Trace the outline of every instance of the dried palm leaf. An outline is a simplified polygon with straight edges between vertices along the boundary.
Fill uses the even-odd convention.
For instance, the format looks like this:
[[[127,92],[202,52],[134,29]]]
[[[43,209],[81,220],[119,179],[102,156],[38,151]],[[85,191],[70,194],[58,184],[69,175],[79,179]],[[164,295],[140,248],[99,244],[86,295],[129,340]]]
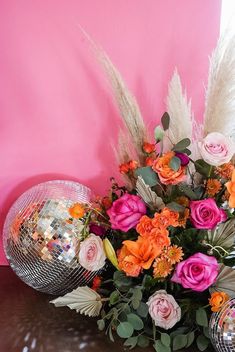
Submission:
[[[222,291],[227,293],[231,298],[235,298],[235,271],[233,268],[226,266],[223,264],[221,264],[220,267],[220,271],[215,284],[214,285],[210,287],[210,292],[218,291]]]
[[[113,89],[114,96],[126,129],[126,137],[130,136],[129,140],[130,140],[136,153],[136,159],[142,166],[145,158],[142,148],[143,144],[147,139],[148,135],[147,130],[145,125],[138,105],[134,96],[130,92],[127,87],[119,72],[103,49],[97,45],[85,31],[81,27],[81,30],[89,42],[104,70],[108,78]],[[119,161],[124,162],[126,152],[122,158],[122,154],[123,148],[119,152]]]
[[[235,135],[235,98],[234,100],[235,92],[235,35],[229,36],[227,33],[220,38],[210,60],[210,65],[208,81],[208,86],[206,92],[206,102],[204,118],[204,136],[211,132],[220,132],[227,136],[234,137]]]
[[[226,250],[232,250],[234,245],[235,233],[235,219],[233,218],[219,225],[213,230],[209,230],[207,236],[208,243],[212,245],[214,247],[221,247]]]
[[[157,210],[161,210],[165,205],[161,197],[160,197],[153,191],[152,191],[150,186],[146,184],[141,176],[138,176],[138,178],[136,184],[136,188],[137,192],[146,204],[148,204],[151,209]]]
[[[52,303],[57,307],[67,306],[71,309],[75,309],[78,313],[88,315],[89,317],[93,317],[98,316],[102,307],[102,302],[101,297],[98,293],[86,286],[82,287],[79,287],[71,292],[50,302],[51,303]]]

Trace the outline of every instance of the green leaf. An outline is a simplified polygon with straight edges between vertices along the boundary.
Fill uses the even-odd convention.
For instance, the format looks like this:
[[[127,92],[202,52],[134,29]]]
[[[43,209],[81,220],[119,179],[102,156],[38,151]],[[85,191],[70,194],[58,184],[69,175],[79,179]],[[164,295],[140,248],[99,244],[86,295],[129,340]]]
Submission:
[[[186,196],[192,200],[194,200],[198,199],[198,198],[196,194],[188,184],[184,183],[180,183],[178,186],[179,190]]]
[[[112,326],[110,326],[109,329],[109,338],[113,343],[114,341],[112,330]]]
[[[170,209],[174,211],[181,212],[183,212],[185,209],[185,207],[175,202],[171,202],[165,205]]]
[[[204,308],[199,308],[196,312],[196,321],[198,325],[204,327],[208,327],[208,319],[207,314]]]
[[[136,311],[140,305],[140,300],[139,300],[135,298],[131,300],[133,301],[131,302],[132,306]]]
[[[189,156],[190,154],[191,156],[191,152],[188,148],[184,148],[186,149],[182,150],[182,154],[183,153]]]
[[[195,161],[195,163],[194,163],[196,171],[203,175],[207,177],[210,174],[211,166],[202,159],[198,159],[200,160]]]
[[[164,136],[164,132],[160,126],[157,126],[154,131],[154,134],[156,142],[162,141]]]
[[[148,310],[148,305],[146,303],[142,302],[140,302],[140,304],[138,308],[137,307],[137,311],[138,315],[144,318],[147,317],[149,309]]]
[[[168,113],[166,112],[165,112],[162,117],[161,119],[161,123],[163,127],[163,128],[165,131],[169,129],[170,119],[170,117]]]
[[[165,346],[161,341],[162,340],[156,340],[153,346],[156,352],[171,352],[171,348],[169,346]]]
[[[105,326],[105,321],[102,319],[98,320],[97,321],[98,328],[100,331],[104,330]]]
[[[166,333],[161,333],[161,341],[164,346],[168,346],[169,347],[171,343],[171,339],[170,335],[169,335]]]
[[[183,139],[175,145],[174,146],[172,149],[173,151],[177,151],[181,152],[188,147],[191,143],[190,139],[189,138],[185,138]]]
[[[132,336],[134,337],[130,337],[124,342],[124,346],[130,347],[130,349],[134,348],[137,344],[138,340],[138,336]]]
[[[186,348],[192,345],[193,342],[195,338],[195,334],[193,330],[192,332],[190,332],[186,335],[187,337],[187,343]]]
[[[148,347],[149,345],[149,339],[144,335],[139,335],[138,338],[138,346],[144,348]]]
[[[137,315],[133,313],[129,314],[128,313],[127,318],[128,322],[133,326],[134,330],[140,331],[139,330],[143,329],[144,325],[142,319]]]
[[[151,187],[155,186],[158,182],[157,175],[152,169],[150,166],[145,167],[137,168],[135,171],[135,175],[136,177],[141,176],[146,184],[150,186]]]
[[[114,305],[115,304],[119,301],[119,296],[120,298],[118,291],[113,291],[110,296],[109,299],[109,301],[110,305]]]
[[[137,287],[132,289],[133,294],[133,298],[138,300],[141,301],[143,294],[142,296],[142,291],[140,287]]]
[[[174,156],[170,161],[169,165],[172,170],[177,171],[178,171],[181,165],[181,161],[178,157]]]
[[[115,271],[113,276],[114,284],[118,289],[124,292],[127,292],[132,285],[132,279],[131,277],[127,277],[124,272],[120,271]]]
[[[207,348],[210,342],[209,338],[208,340],[204,335],[199,335],[196,341],[198,349],[201,351],[205,351]]]
[[[178,334],[180,335],[175,336],[173,340],[173,351],[179,350],[183,348],[187,345],[187,335],[182,334]]]
[[[209,328],[207,327],[203,327],[203,332],[204,336],[208,338],[209,339],[210,339],[209,330]]]
[[[117,327],[117,333],[119,336],[119,337],[123,338],[127,338],[131,337],[134,331],[134,329],[132,325],[128,322],[121,322]]]

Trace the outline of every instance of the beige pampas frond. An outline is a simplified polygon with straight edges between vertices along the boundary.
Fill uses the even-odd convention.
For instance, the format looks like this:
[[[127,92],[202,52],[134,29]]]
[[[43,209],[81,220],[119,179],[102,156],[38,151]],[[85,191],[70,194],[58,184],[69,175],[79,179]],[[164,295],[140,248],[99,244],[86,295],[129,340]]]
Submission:
[[[186,93],[183,93],[180,77],[176,69],[171,80],[168,87],[167,106],[167,111],[170,116],[170,123],[169,127],[168,134],[170,141],[174,144],[178,143],[181,139],[188,138],[192,139],[192,121],[191,104],[190,100],[188,103]],[[164,146],[164,149],[169,147],[169,142],[168,145]]]
[[[210,65],[208,81],[208,86],[206,92],[206,102],[204,120],[204,136],[211,132],[219,132],[231,137],[235,135],[235,35],[229,36],[227,34],[219,39],[217,46],[212,55],[210,61]]]
[[[126,139],[129,134],[130,138],[129,139],[132,144],[136,154],[135,158],[142,166],[144,159],[144,155],[142,149],[143,144],[146,140],[147,136],[147,130],[145,125],[138,105],[135,98],[130,92],[127,87],[119,72],[113,64],[108,56],[102,48],[98,47],[86,32],[81,28],[82,32],[89,41],[97,57],[105,71],[113,89],[113,91],[118,108],[126,128]],[[122,155],[122,151],[125,147],[125,144],[119,152],[119,161],[124,162],[125,156],[126,153]]]

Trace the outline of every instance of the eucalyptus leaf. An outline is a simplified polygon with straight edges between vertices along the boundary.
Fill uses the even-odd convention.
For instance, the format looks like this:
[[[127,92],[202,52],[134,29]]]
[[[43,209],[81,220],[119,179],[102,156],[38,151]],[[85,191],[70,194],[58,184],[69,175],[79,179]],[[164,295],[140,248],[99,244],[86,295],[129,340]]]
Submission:
[[[172,170],[177,171],[178,171],[181,165],[181,160],[177,157],[175,156],[171,158],[169,165]]]
[[[104,330],[105,326],[105,321],[102,319],[98,320],[97,321],[98,328],[100,331]]]
[[[138,338],[138,346],[144,348],[148,347],[149,345],[149,339],[144,335],[139,335]]]
[[[170,120],[170,116],[169,116],[168,112],[165,112],[162,117],[161,119],[161,123],[163,127],[163,128],[165,131],[169,129]]]
[[[163,345],[169,347],[171,343],[171,338],[169,334],[165,333],[161,333],[161,341]]]
[[[156,340],[153,347],[154,347],[155,351],[158,352],[171,352],[171,348],[169,346],[165,346],[161,341],[162,340]]]
[[[130,349],[134,348],[137,344],[138,340],[138,336],[132,336],[134,337],[130,337],[124,342],[124,346],[126,346],[130,348]]]
[[[194,164],[195,166],[196,171],[203,175],[207,177],[210,174],[211,166],[202,159],[198,159],[200,160],[196,160]]]
[[[179,350],[183,348],[187,345],[187,335],[183,334],[178,334],[180,335],[175,336],[173,340],[173,351],[175,351]]]
[[[207,348],[210,342],[209,338],[208,340],[204,335],[199,335],[196,341],[198,349],[201,351],[205,351]]]
[[[110,306],[111,305],[115,305],[119,300],[120,295],[119,295],[118,291],[113,291],[110,296],[109,299]]]
[[[147,317],[149,309],[148,310],[148,305],[146,303],[142,302],[140,302],[139,307],[138,306],[137,311],[138,315],[144,318]]]
[[[174,146],[172,149],[173,151],[177,151],[181,152],[188,147],[191,143],[190,139],[189,138],[185,138],[183,139],[175,145]]]
[[[150,186],[151,187],[155,186],[158,182],[157,175],[152,169],[150,166],[146,166],[146,167],[137,168],[135,171],[135,175],[136,177],[141,176],[146,184]]]
[[[167,208],[168,208],[174,211],[179,212],[183,212],[185,209],[185,207],[175,202],[171,202],[167,204],[166,203]]]
[[[117,333],[119,336],[119,337],[123,338],[127,338],[131,337],[134,331],[134,329],[132,325],[128,322],[121,322],[117,327]]]
[[[110,326],[109,329],[109,338],[113,343],[114,341],[112,330],[112,326]]]
[[[187,343],[186,348],[187,348],[193,344],[195,338],[195,334],[194,331],[189,332],[186,336],[187,336]]]
[[[178,186],[179,190],[186,196],[192,200],[196,200],[198,199],[197,195],[188,184],[184,183],[180,183]]]
[[[207,314],[204,308],[200,308],[196,310],[196,321],[198,325],[204,327],[208,327],[208,319]]]
[[[137,315],[133,313],[129,314],[128,313],[127,318],[128,322],[133,326],[134,330],[140,331],[139,330],[143,329],[144,325],[142,319]]]
[[[164,132],[163,129],[159,126],[157,126],[154,131],[154,136],[157,143],[160,141],[162,141],[164,136]]]

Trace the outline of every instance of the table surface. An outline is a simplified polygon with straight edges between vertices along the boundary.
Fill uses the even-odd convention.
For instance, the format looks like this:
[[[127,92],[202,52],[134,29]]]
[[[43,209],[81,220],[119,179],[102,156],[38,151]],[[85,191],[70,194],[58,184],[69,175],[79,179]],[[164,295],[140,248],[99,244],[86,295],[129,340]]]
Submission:
[[[48,302],[53,297],[36,291],[24,284],[13,272],[9,267],[0,267],[0,352],[74,352],[78,351],[89,352],[111,352],[109,351],[118,352],[124,351],[122,342],[117,338],[114,344],[103,334],[99,332],[95,320],[87,318],[65,307],[61,308],[56,308]],[[154,352],[153,347],[143,349],[136,348],[133,352]],[[196,352],[198,349],[191,349],[186,352]]]

